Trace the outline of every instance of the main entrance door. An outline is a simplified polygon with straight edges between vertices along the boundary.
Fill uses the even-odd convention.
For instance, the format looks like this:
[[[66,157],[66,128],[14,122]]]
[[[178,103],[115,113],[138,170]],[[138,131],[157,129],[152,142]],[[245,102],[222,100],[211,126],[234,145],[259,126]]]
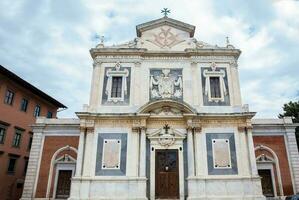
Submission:
[[[178,155],[178,151],[176,150],[156,150],[156,158],[155,169],[156,173],[155,180],[155,195],[157,199],[178,199],[179,197],[179,170]]]
[[[72,170],[59,170],[58,179],[56,194],[56,198],[63,199],[67,199],[69,197],[70,193],[71,180],[72,174]]]

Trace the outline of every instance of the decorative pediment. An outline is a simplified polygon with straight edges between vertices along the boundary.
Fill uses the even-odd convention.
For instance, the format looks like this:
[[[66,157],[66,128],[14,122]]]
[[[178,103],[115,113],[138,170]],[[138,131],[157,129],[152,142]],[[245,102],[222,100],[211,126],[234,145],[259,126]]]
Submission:
[[[65,154],[63,155],[54,161],[57,163],[72,163],[76,162],[76,159],[71,156],[69,154]]]
[[[175,140],[183,140],[186,136],[187,135],[175,129],[169,127],[167,123],[164,127],[154,131],[150,133],[148,133],[148,138],[151,140],[157,140],[161,146],[165,146],[167,148],[172,145],[177,141]]]
[[[183,31],[188,33],[190,38],[194,36],[195,28],[195,26],[167,17],[164,17],[162,18],[137,25],[136,28],[137,36],[140,37],[141,37],[143,32],[149,30],[153,29],[158,27],[167,26]],[[163,30],[166,31],[168,30]]]
[[[275,160],[269,156],[264,154],[262,154],[260,155],[256,158],[257,163],[258,162],[272,162],[270,163],[275,162]]]

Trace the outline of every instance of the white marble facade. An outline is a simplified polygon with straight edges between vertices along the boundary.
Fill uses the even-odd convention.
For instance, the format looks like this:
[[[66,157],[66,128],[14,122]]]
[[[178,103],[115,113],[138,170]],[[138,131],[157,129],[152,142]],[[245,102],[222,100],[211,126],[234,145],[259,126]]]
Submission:
[[[112,46],[106,46],[102,43],[90,51],[94,60],[92,82],[89,105],[85,105],[82,112],[77,113],[80,120],[81,131],[76,174],[72,181],[71,194],[70,199],[152,199],[161,198],[157,194],[156,150],[176,150],[177,154],[176,166],[177,172],[178,191],[177,199],[263,199],[260,179],[257,173],[251,130],[251,119],[255,114],[248,111],[248,106],[243,106],[241,100],[237,61],[241,51],[228,44],[224,47],[213,46],[194,39],[195,26],[165,17],[160,19],[148,22],[137,26],[137,37],[128,43]],[[122,84],[117,98],[113,99],[112,88],[113,81],[117,82],[117,77],[122,77]],[[212,91],[210,81],[213,77],[219,84],[219,91]],[[111,142],[110,147],[105,150],[106,142]],[[104,164],[109,163],[110,169],[103,168]],[[106,159],[110,151],[110,159]]]

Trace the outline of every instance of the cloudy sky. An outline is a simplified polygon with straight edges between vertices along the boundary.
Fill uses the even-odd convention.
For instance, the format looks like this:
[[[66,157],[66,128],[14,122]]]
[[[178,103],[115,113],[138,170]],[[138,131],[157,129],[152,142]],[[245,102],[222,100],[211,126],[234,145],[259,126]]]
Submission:
[[[256,0],[244,1],[230,0],[226,1],[212,0],[190,0],[186,1],[178,0],[150,0],[146,1],[136,0],[28,0],[0,0],[0,64],[12,71],[39,88],[68,106],[68,110],[59,113],[58,117],[75,117],[74,112],[81,110],[83,104],[88,103],[90,88],[92,65],[92,61],[88,50],[100,42],[96,35],[105,35],[105,44],[115,44],[131,40],[136,36],[135,25],[161,17],[160,9],[167,7],[172,11],[169,17],[197,26],[195,36],[198,40],[221,46],[225,46],[225,37],[229,36],[232,44],[242,50],[239,65],[243,103],[249,104],[252,111],[258,112],[257,117],[275,117],[282,111],[281,107],[286,102],[299,99],[299,0]]]

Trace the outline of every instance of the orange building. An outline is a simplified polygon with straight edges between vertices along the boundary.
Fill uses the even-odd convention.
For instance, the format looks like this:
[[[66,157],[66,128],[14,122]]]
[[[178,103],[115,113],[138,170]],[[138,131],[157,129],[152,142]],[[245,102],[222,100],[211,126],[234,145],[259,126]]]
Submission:
[[[21,196],[29,158],[29,154],[31,147],[33,135],[31,125],[35,123],[36,117],[43,116],[50,118],[56,118],[57,110],[60,108],[67,108],[64,105],[24,80],[15,74],[0,65],[0,181],[0,200],[10,200],[19,199]]]

